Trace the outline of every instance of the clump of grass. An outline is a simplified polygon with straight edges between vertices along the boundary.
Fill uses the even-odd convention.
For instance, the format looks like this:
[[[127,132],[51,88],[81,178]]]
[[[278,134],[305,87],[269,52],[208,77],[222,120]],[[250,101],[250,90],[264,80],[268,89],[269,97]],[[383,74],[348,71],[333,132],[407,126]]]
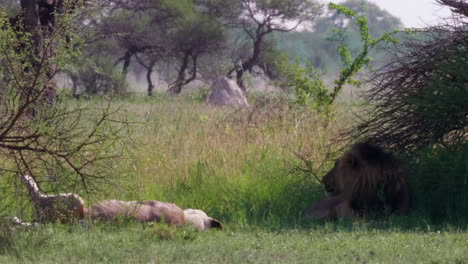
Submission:
[[[158,223],[154,223],[156,224],[152,224],[144,231],[143,236],[151,242],[157,241],[174,240],[179,240],[192,241],[196,239],[199,233],[199,231],[190,226],[186,226],[181,228],[178,228],[164,224]]]
[[[13,235],[13,227],[10,220],[6,218],[0,218],[0,255],[12,250],[13,242],[14,244],[12,233]]]

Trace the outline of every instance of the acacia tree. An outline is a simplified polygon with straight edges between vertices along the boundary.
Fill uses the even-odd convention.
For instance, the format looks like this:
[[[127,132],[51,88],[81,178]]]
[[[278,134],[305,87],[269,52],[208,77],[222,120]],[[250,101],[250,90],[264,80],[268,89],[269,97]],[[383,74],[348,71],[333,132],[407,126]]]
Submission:
[[[234,25],[242,29],[246,36],[246,42],[250,45],[248,55],[242,61],[241,56],[234,60],[234,66],[228,71],[228,75],[235,73],[235,77],[240,87],[244,89],[243,77],[246,72],[252,72],[254,67],[258,65],[265,47],[264,45],[268,35],[274,32],[289,32],[294,30],[304,22],[314,20],[321,12],[322,5],[314,0],[284,0],[280,1],[272,0],[268,1],[260,0],[238,0],[239,9],[243,10],[236,19]]]
[[[176,80],[169,85],[169,93],[174,94],[180,93],[182,87],[195,79],[197,75],[199,58],[204,55],[214,53],[221,47],[224,40],[224,30],[219,22],[214,19],[211,15],[190,0],[163,1],[139,0],[106,0],[103,6],[106,14],[100,26],[102,36],[109,36],[116,40],[124,54],[116,60],[116,65],[122,63],[122,75],[126,76],[132,58],[135,58],[138,63],[145,68],[147,72],[146,76],[148,83],[148,95],[151,95],[154,86],[151,77],[154,68],[161,62],[176,65]]]
[[[198,71],[199,58],[206,55],[216,53],[224,46],[225,40],[225,32],[223,26],[211,16],[193,12],[193,13],[183,15],[175,21],[173,29],[169,33],[170,43],[173,43],[171,50],[172,57],[181,61],[178,67],[176,81],[170,85],[169,93],[173,94],[179,94],[184,86],[196,79]]]
[[[54,14],[54,29],[44,36],[39,24],[39,16],[33,16],[38,9],[34,9],[32,5],[36,3],[25,1],[23,6],[28,12],[21,13],[29,23],[20,23],[13,28],[6,16],[0,15],[0,157],[0,175],[1,199],[0,208],[16,204],[13,198],[16,191],[14,187],[19,180],[20,176],[27,173],[40,182],[47,181],[51,190],[70,191],[90,190],[94,180],[103,179],[112,171],[112,159],[118,156],[123,146],[118,146],[121,133],[126,126],[115,115],[117,110],[113,109],[108,101],[101,104],[83,105],[63,101],[58,93],[51,102],[47,100],[50,84],[57,74],[63,71],[76,59],[81,57],[80,46],[83,41],[76,33],[77,25],[74,20],[79,13],[77,7],[64,6],[63,12]],[[28,17],[30,11],[33,15]],[[54,53],[50,52],[52,46]]]
[[[166,37],[168,28],[175,15],[173,7],[164,1],[157,1],[145,0],[141,1],[131,0],[126,1],[118,0],[106,0],[101,3],[102,17],[100,22],[97,26],[99,31],[98,36],[102,39],[112,39],[116,41],[122,56],[116,58],[115,65],[122,63],[122,78],[126,78],[133,57],[142,66],[146,69],[147,73],[148,89],[148,95],[152,95],[154,87],[151,77],[154,68],[157,62],[168,57],[168,50],[167,52],[168,42]]]
[[[45,61],[38,61],[37,58],[41,56],[40,51],[45,52],[44,56],[53,57],[55,50],[55,43],[51,42],[55,38],[52,38],[58,26],[58,22],[57,17],[71,11],[80,6],[89,5],[89,2],[85,1],[55,0],[20,0],[20,12],[11,22],[15,24],[17,30],[22,30],[28,34],[31,41],[32,48],[29,55],[30,65],[24,68],[25,71],[31,71],[38,67],[46,66],[48,69],[46,72],[48,82],[44,84],[47,88],[46,95],[51,101],[55,95],[55,91],[56,87],[54,75],[55,75],[54,64],[44,65]],[[70,36],[66,34],[67,38]]]
[[[389,50],[391,58],[387,64],[371,75],[372,88],[365,94],[371,105],[365,113],[360,124],[345,135],[357,138],[367,137],[374,143],[401,151],[410,151],[417,150],[436,144],[444,146],[462,147],[466,145],[466,141],[468,125],[467,121],[468,89],[468,48],[467,15],[463,11],[467,6],[457,1],[438,1],[454,8],[453,11],[459,14],[446,24],[415,30],[403,36],[401,41]]]

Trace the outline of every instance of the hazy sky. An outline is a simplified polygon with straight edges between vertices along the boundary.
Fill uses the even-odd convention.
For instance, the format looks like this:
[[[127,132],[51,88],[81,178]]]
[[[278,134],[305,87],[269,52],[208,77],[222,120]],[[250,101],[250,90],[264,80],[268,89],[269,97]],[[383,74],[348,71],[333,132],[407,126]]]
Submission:
[[[431,25],[436,24],[437,20],[441,18],[445,18],[450,17],[451,12],[448,8],[439,6],[435,0],[368,0],[369,2],[373,2],[393,15],[401,19],[405,27],[423,27],[428,24]],[[342,2],[345,0],[339,0],[336,2]]]

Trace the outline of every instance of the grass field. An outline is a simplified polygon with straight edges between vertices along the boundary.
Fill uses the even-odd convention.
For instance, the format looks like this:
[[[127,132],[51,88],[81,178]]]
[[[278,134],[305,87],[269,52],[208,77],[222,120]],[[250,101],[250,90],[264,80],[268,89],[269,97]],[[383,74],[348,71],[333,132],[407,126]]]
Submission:
[[[48,226],[15,232],[9,246],[0,248],[0,263],[7,263],[466,263],[468,259],[468,235],[467,231],[451,230],[417,230],[407,231],[394,227],[383,230],[354,224],[344,228],[342,224],[323,225],[308,229],[289,229],[274,231],[265,228],[243,227],[229,227],[224,231],[199,232],[189,229],[176,230],[163,226],[142,226],[135,223],[121,226],[95,226],[91,227],[75,226]]]
[[[309,173],[302,172],[298,167],[306,168],[302,161],[295,155],[298,153],[310,159],[313,168],[319,174],[329,169],[333,162],[327,155],[334,155],[338,146],[328,146],[344,124],[340,122],[351,115],[346,111],[337,114],[336,120],[330,122],[326,127],[323,118],[303,109],[292,109],[280,99],[263,99],[251,109],[242,111],[210,107],[190,97],[176,99],[172,98],[146,98],[137,97],[122,102],[122,106],[131,119],[141,122],[134,129],[131,135],[134,145],[128,160],[123,160],[115,171],[123,176],[97,198],[101,199],[111,197],[126,200],[152,199],[173,202],[185,208],[194,207],[205,210],[225,221],[242,224],[266,223],[279,224],[297,218],[302,210],[313,201],[321,196],[323,192],[316,179]]]
[[[355,106],[348,104],[340,105],[334,118],[328,121],[316,113],[285,104],[284,99],[257,97],[252,108],[243,111],[208,107],[196,95],[173,99],[158,95],[151,98],[134,96],[117,102],[125,111],[120,114],[137,123],[129,134],[129,153],[116,163],[115,176],[99,187],[101,191],[90,196],[81,193],[89,205],[101,199],[144,200],[150,199],[173,202],[184,208],[199,208],[223,222],[226,228],[221,232],[213,231],[201,233],[188,228],[175,229],[162,225],[144,225],[133,223],[91,225],[87,223],[68,226],[55,224],[37,227],[12,228],[6,224],[0,230],[0,263],[468,263],[468,235],[466,221],[443,221],[437,224],[424,217],[415,209],[409,217],[372,220],[359,219],[330,223],[304,223],[299,220],[302,209],[324,196],[318,180],[331,166],[344,143],[330,145],[341,130],[351,124]],[[308,160],[308,164],[299,159],[298,155]]]

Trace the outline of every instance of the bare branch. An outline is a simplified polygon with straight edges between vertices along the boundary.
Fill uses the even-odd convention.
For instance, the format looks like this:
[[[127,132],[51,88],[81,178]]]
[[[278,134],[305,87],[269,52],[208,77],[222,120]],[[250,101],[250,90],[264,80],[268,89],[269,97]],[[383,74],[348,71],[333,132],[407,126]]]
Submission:
[[[467,2],[464,0],[437,0],[437,4],[438,3],[441,5],[447,6],[451,7],[451,11],[465,16],[468,17],[468,2]]]

